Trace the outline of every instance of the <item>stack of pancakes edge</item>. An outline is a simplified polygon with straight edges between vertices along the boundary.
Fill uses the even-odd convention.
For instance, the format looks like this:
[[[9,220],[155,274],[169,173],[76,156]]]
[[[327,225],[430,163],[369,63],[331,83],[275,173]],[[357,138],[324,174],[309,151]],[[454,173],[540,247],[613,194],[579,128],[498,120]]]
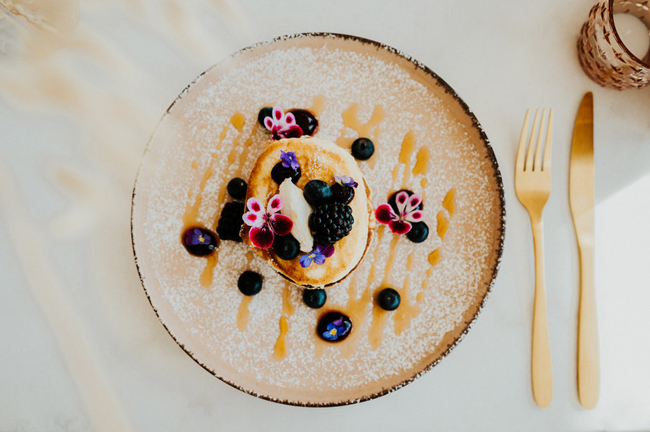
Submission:
[[[341,176],[346,175],[352,177],[359,185],[355,190],[354,199],[348,204],[352,209],[354,220],[353,227],[349,235],[335,243],[335,253],[320,266],[314,263],[305,269],[300,266],[299,259],[285,260],[278,258],[273,249],[258,249],[252,245],[248,235],[250,227],[244,223],[241,230],[241,239],[280,274],[294,283],[306,287],[325,287],[339,282],[349,275],[358,265],[370,247],[375,226],[374,209],[371,199],[371,192],[356,161],[349,152],[330,141],[308,137],[278,140],[270,142],[258,158],[253,168],[249,179],[246,200],[254,196],[266,207],[270,198],[279,193],[279,185],[271,178],[271,170],[280,160],[281,151],[294,152],[301,167],[301,176],[296,185],[302,190],[309,180],[321,180],[331,185],[335,182],[335,175]]]

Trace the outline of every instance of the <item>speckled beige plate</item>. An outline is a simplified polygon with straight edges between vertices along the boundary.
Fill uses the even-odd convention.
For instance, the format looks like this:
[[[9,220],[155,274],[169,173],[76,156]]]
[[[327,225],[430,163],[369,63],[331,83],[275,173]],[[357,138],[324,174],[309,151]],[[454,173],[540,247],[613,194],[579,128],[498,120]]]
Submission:
[[[392,48],[360,38],[329,34],[307,34],[280,38],[242,50],[213,67],[188,86],[170,106],[150,140],[136,183],[133,196],[132,229],[134,252],[144,288],[163,325],[182,348],[205,369],[232,386],[259,397],[290,404],[316,406],[347,404],[370,399],[401,387],[438,363],[462,338],[478,314],[494,281],[502,251],[505,219],[502,183],[495,156],[477,120],[451,88],[425,66]],[[260,107],[310,108],[321,121],[316,137],[331,140],[347,149],[358,136],[370,137],[377,147],[374,157],[359,164],[371,189],[375,204],[386,202],[390,193],[403,187],[424,195],[424,218],[430,230],[427,240],[416,244],[381,227],[365,258],[351,276],[329,288],[326,306],[316,311],[303,305],[301,289],[287,282],[243,244],[222,240],[216,253],[208,259],[190,256],[181,244],[181,234],[188,226],[204,226],[215,230],[223,204],[230,200],[224,187],[233,176],[247,178],[268,137],[256,120]],[[350,315],[355,325],[349,338],[339,343],[323,343],[316,334],[317,318],[333,309]],[[265,288],[255,297],[245,297],[237,290],[237,278],[247,268],[263,274]],[[376,306],[376,294],[387,285],[400,291],[402,302],[397,311],[387,312]]]

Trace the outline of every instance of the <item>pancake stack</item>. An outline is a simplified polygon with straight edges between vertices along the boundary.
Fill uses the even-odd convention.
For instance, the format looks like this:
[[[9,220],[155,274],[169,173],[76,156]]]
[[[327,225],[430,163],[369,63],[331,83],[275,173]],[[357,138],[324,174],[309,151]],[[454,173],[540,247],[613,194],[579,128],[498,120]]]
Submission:
[[[344,279],[356,268],[370,246],[375,225],[374,212],[369,189],[356,161],[349,152],[329,141],[305,136],[301,138],[282,139],[270,142],[255,163],[249,179],[246,199],[255,198],[265,207],[270,199],[280,192],[280,185],[271,176],[272,169],[280,162],[282,152],[294,152],[300,166],[300,178],[293,183],[302,190],[310,180],[321,180],[333,186],[335,182],[335,176],[348,176],[359,184],[354,191],[354,197],[349,204],[354,222],[348,235],[334,243],[334,253],[319,265],[314,263],[303,269],[299,257],[309,253],[303,250],[295,259],[286,260],[279,258],[273,247],[266,249],[261,249],[254,246],[249,237],[251,227],[245,224],[241,228],[240,238],[280,274],[294,283],[306,287],[326,287]],[[293,220],[296,231],[301,221]]]

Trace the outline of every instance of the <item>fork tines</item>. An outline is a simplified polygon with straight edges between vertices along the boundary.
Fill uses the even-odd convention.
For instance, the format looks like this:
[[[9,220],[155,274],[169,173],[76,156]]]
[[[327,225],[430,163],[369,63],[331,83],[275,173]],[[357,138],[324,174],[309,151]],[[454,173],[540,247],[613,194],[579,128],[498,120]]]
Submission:
[[[530,110],[527,110],[519,144],[516,163],[516,170],[521,171],[550,171],[551,167],[551,145],[553,114],[553,110],[549,109],[548,125],[546,132],[546,141],[544,147],[544,156],[542,160],[542,140],[544,133],[544,122],[546,115],[546,109],[542,110],[541,123],[539,120],[539,109],[536,109],[533,127],[528,146],[526,144]],[[525,152],[526,147],[528,148],[527,153]],[[534,141],[537,135],[537,142]],[[535,155],[533,160],[533,154]]]

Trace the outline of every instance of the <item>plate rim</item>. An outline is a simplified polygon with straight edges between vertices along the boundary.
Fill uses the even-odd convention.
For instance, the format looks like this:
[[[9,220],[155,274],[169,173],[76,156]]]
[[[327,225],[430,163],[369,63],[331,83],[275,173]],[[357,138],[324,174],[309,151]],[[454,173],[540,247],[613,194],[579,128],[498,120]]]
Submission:
[[[306,32],[278,36],[255,43],[230,54],[201,73],[181,91],[165,111],[154,128],[145,147],[136,175],[131,198],[131,244],[138,276],[146,296],[156,316],[167,332],[181,349],[210,374],[232,387],[254,397],[285,405],[307,407],[333,407],[350,405],[371,400],[393,392],[409,384],[429,371],[444,359],[465,337],[482,311],[493,289],[502,260],[505,238],[506,208],[503,181],[495,153],[486,134],[475,115],[464,101],[448,83],[432,70],[416,59],[402,51],[385,44],[359,36],[333,32]],[[410,377],[389,388],[363,397],[334,402],[317,403],[275,398],[271,396],[254,392],[226,379],[203,363],[174,335],[160,315],[147,290],[136,252],[135,239],[134,210],[138,184],[145,158],[150,149],[151,143],[162,122],[170,113],[175,104],[196,84],[208,73],[215,68],[240,55],[259,47],[286,40],[300,38],[327,38],[349,40],[369,44],[398,56],[412,64],[435,80],[459,105],[472,122],[472,126],[477,130],[487,152],[487,156],[491,163],[498,189],[500,211],[498,233],[498,244],[496,250],[496,261],[485,294],[478,305],[476,312],[458,337],[450,344],[438,358]]]

